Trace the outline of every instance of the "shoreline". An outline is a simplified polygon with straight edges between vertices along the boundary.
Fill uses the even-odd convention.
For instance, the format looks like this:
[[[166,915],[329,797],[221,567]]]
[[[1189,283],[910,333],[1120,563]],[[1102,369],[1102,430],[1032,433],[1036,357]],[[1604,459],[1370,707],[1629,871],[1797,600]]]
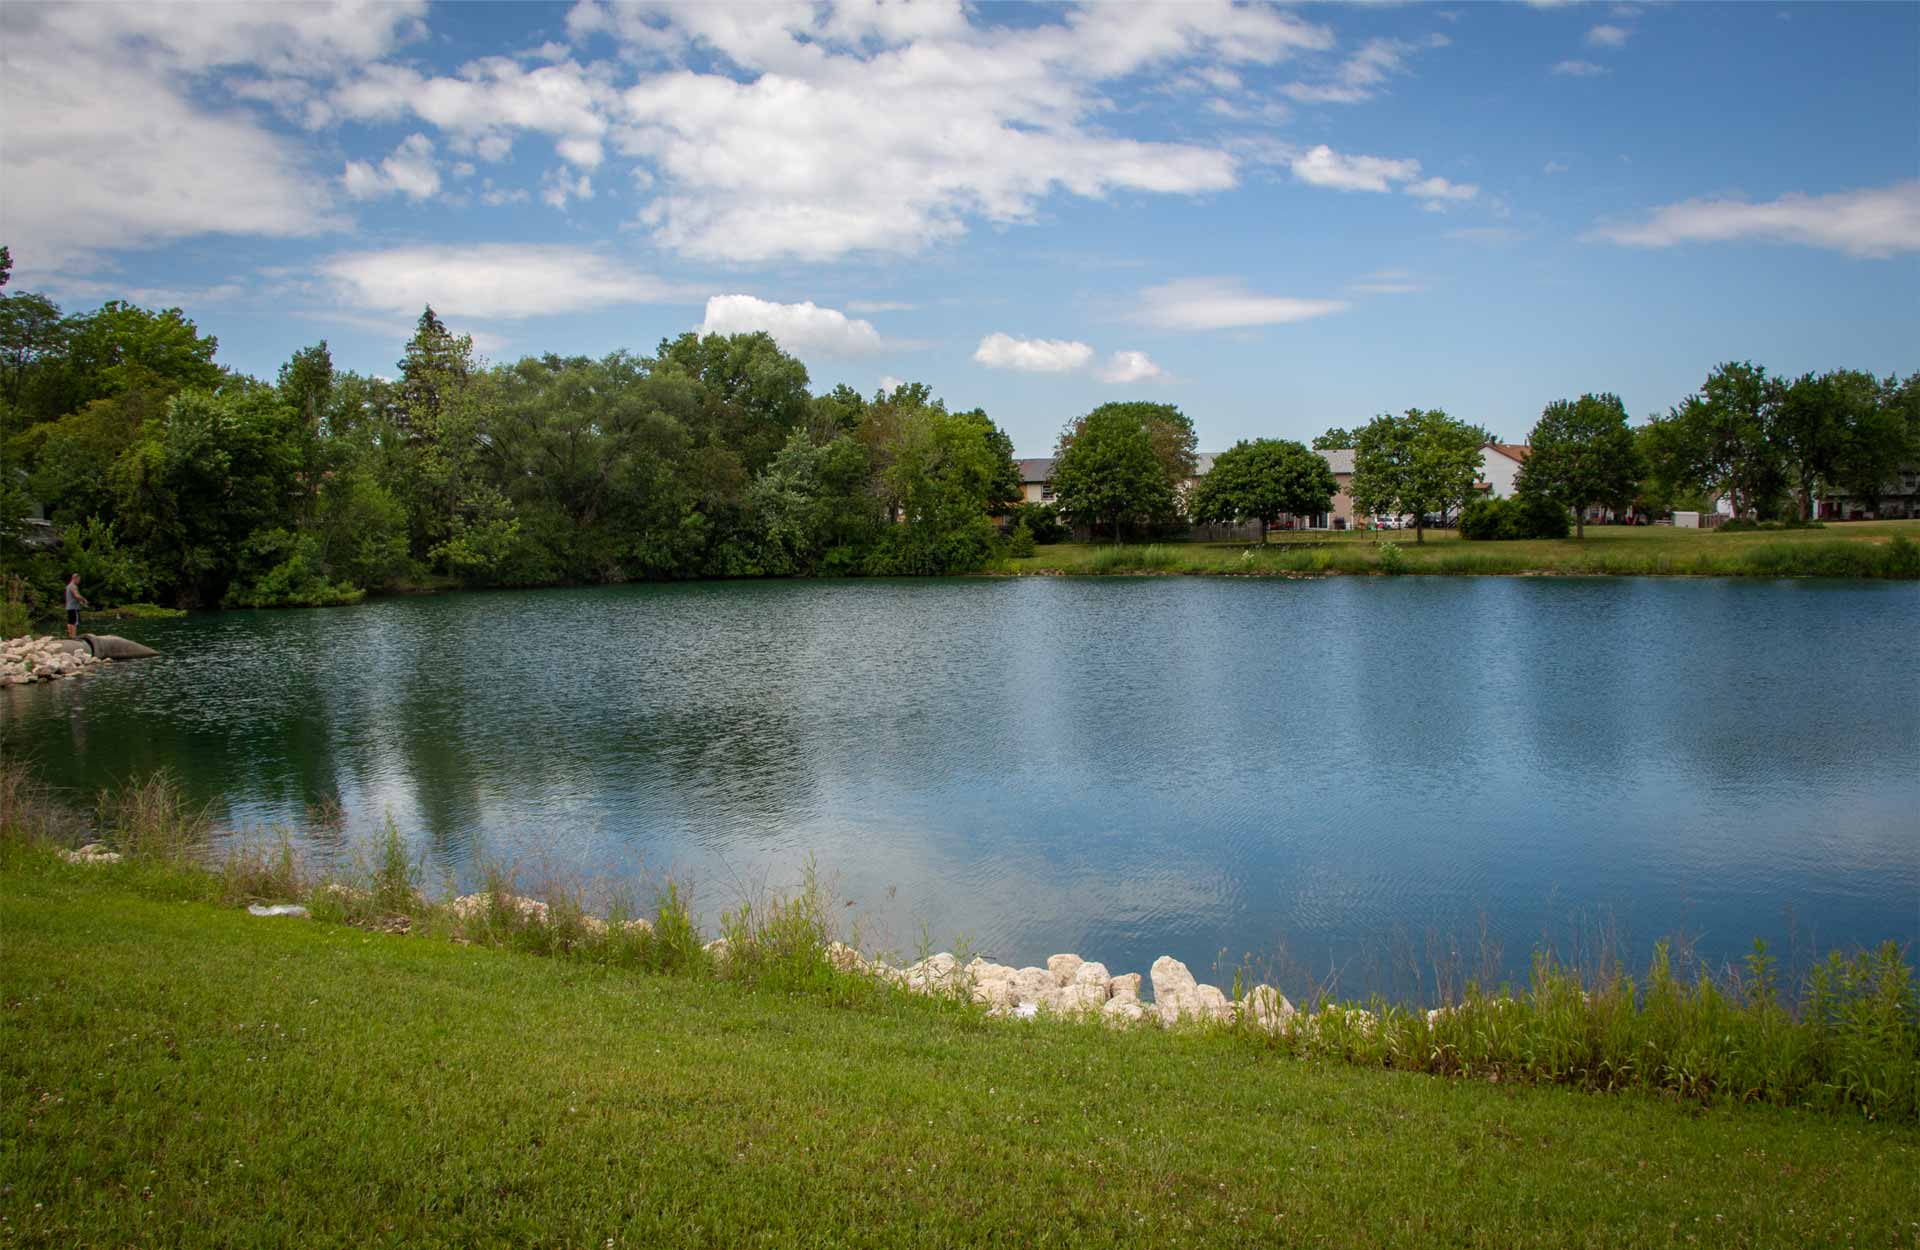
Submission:
[[[973,1008],[921,996],[860,994],[848,979],[774,985],[649,972],[573,956],[560,968],[524,943],[493,949],[252,915],[192,898],[152,868],[80,869],[0,852],[0,906],[12,920],[0,1026],[21,1096],[0,1111],[10,1162],[0,1221],[25,1246],[130,1243],[495,1245],[519,1232],[564,1245],[835,1245],[898,1248],[984,1245],[1460,1245],[1633,1247],[1670,1242],[1676,1226],[1701,1245],[1897,1244],[1910,1233],[1920,1133],[1912,1123],[1630,1092],[1603,1096],[1485,1071],[1447,1080],[1291,1051],[1283,1040],[1221,1029],[1107,1029],[1058,1021],[982,1027]]]
[[[1639,977],[1606,952],[1575,967],[1538,948],[1521,983],[1478,984],[1465,967],[1434,986],[1437,1002],[1319,999],[1298,1010],[1275,986],[1234,983],[1230,991],[1200,983],[1181,961],[1162,955],[1146,973],[1120,973],[1075,954],[1055,954],[1043,966],[1014,967],[944,951],[897,962],[864,953],[841,939],[842,906],[824,890],[810,861],[793,894],[758,894],[719,914],[719,934],[705,933],[672,878],[657,892],[651,916],[628,903],[596,915],[582,890],[551,883],[540,898],[516,892],[510,867],[493,870],[481,891],[430,898],[394,826],[342,871],[309,867],[287,831],[273,841],[219,839],[206,809],[196,808],[163,772],[101,795],[92,820],[52,798],[25,766],[0,764],[0,871],[162,886],[166,897],[312,922],[324,929],[416,935],[427,944],[515,949],[570,962],[740,984],[758,990],[878,1006],[898,995],[1008,1022],[1044,1017],[1093,1023],[1098,1031],[1213,1032],[1306,1058],[1459,1077],[1572,1086],[1598,1093],[1632,1088],[1710,1103],[1754,1101],[1920,1122],[1920,981],[1897,943],[1827,953],[1823,961],[1784,970],[1760,943],[1742,966],[1699,966],[1662,941]]]

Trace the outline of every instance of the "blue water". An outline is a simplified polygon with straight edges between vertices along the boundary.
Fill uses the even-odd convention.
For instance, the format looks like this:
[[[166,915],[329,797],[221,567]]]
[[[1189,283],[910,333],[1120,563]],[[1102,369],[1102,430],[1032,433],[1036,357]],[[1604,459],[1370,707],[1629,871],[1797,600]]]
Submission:
[[[236,825],[307,824],[309,806],[337,800],[347,829],[306,834],[316,855],[340,856],[390,815],[437,878],[471,885],[489,857],[611,889],[689,880],[709,917],[762,886],[790,886],[808,854],[836,884],[869,942],[910,950],[922,935],[1022,964],[1065,950],[1138,971],[1165,952],[1207,972],[1252,958],[1294,984],[1338,974],[1342,990],[1403,989],[1435,935],[1476,945],[1483,929],[1513,969],[1543,940],[1571,955],[1606,937],[1637,961],[1662,934],[1685,935],[1706,958],[1737,958],[1757,936],[1781,948],[1920,938],[1920,588],[1897,584],[1606,579],[1335,579],[1331,580],[1052,579],[706,584],[456,595],[306,612],[211,614],[124,627],[166,653],[93,679],[0,691],[6,749],[34,753],[51,781],[85,791],[148,765],[167,764]]]

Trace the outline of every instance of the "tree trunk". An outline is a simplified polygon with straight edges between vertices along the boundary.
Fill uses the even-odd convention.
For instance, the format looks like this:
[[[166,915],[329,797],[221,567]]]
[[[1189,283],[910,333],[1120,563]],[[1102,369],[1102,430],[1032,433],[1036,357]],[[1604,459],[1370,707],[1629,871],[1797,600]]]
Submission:
[[[1424,512],[1416,513],[1416,544],[1424,544]]]
[[[1802,521],[1813,521],[1813,501],[1812,497],[1813,481],[1811,476],[1804,476],[1801,483]]]
[[[1271,519],[1264,516],[1260,518],[1260,542],[1263,547],[1268,544],[1268,530],[1271,524]]]
[[[1576,539],[1583,541],[1584,537],[1584,506],[1575,506],[1575,515]]]

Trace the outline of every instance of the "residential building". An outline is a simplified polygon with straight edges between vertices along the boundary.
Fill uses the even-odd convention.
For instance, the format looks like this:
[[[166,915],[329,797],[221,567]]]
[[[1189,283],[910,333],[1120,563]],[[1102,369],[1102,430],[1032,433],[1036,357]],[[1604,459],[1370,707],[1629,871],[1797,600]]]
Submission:
[[[1029,458],[1016,460],[1022,487],[1022,500],[1028,503],[1053,502],[1051,479],[1054,463],[1053,458]]]
[[[1522,444],[1488,443],[1482,447],[1482,463],[1479,479],[1475,485],[1476,490],[1485,492],[1496,498],[1511,498],[1515,495],[1518,472],[1532,451],[1529,445]]]
[[[1847,520],[1912,518],[1920,517],[1920,466],[1907,466],[1885,485],[1878,498],[1855,497],[1833,491],[1817,497],[1815,510],[1817,519]]]

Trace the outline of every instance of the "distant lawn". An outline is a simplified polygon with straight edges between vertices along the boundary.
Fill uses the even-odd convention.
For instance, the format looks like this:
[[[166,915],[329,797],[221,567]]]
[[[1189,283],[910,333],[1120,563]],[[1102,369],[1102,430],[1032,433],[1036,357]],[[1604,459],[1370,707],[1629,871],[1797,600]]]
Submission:
[[[1896,537],[1920,543],[1920,520],[1832,523],[1821,529],[1726,533],[1659,526],[1590,526],[1583,540],[1466,541],[1454,530],[1428,530],[1424,543],[1416,543],[1414,531],[1296,531],[1271,535],[1265,549],[1257,543],[1171,542],[1126,545],[1116,551],[1112,544],[1058,544],[1039,548],[1034,557],[1009,562],[1013,571],[1027,573],[1165,572],[1274,574],[1402,572],[1448,574],[1519,574],[1534,573],[1721,576],[1920,576],[1920,561],[1895,554],[1890,547]],[[1388,566],[1382,565],[1382,546],[1397,548]]]
[[[0,873],[0,1246],[968,1246],[1913,1246],[1920,1231],[1920,1131],[1856,1118],[1451,1080],[1294,1060],[1218,1034],[1119,1031],[1052,1021],[991,1022],[923,1000],[855,1010],[720,982],[652,975],[161,899],[129,869],[16,864]]]

